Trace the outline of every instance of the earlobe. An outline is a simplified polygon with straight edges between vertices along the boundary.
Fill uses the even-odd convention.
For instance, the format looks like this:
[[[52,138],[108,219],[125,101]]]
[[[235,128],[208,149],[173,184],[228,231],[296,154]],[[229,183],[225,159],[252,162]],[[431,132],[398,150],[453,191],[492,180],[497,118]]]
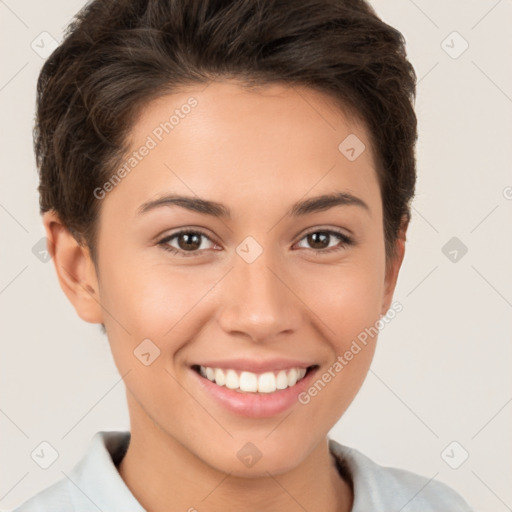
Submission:
[[[84,320],[91,323],[103,323],[103,317],[98,290],[98,282],[94,265],[87,247],[82,248],[54,211],[48,211],[43,216],[43,222],[46,233],[48,250],[53,260],[60,286],[74,307],[78,315]]]

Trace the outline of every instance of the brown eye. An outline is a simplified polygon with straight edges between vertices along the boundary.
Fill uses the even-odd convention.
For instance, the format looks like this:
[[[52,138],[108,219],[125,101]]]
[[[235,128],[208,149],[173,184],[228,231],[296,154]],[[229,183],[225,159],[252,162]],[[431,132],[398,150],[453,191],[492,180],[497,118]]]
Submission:
[[[201,236],[196,233],[182,233],[177,236],[178,245],[180,249],[187,250],[196,250],[200,247],[201,243]]]
[[[205,239],[211,242],[210,237],[199,231],[183,230],[166,237],[157,243],[168,251],[175,254],[179,254],[183,256],[194,256],[200,254],[202,251],[207,249],[203,247],[200,251],[204,238]],[[177,241],[177,247],[170,245],[170,241]]]
[[[324,232],[314,232],[316,233],[308,234],[306,238],[311,247],[315,249],[325,249],[329,245],[328,243],[330,239],[330,235]]]
[[[331,230],[317,230],[306,234],[301,240],[306,240],[309,247],[305,247],[321,253],[330,253],[344,248],[349,245],[353,245],[353,241],[348,237],[342,233]],[[337,245],[329,247],[330,244],[333,239],[338,241]]]

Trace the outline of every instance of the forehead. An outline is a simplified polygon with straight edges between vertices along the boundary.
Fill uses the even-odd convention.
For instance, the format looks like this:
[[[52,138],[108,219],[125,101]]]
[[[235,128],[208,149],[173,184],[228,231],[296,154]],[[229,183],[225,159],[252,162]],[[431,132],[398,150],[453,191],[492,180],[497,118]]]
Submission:
[[[285,135],[290,135],[290,142],[301,139],[305,136],[313,142],[323,138],[326,146],[330,141],[336,150],[338,140],[345,132],[349,133],[358,132],[362,138],[368,138],[369,134],[360,118],[351,113],[331,96],[313,89],[302,86],[277,83],[250,87],[235,80],[225,80],[187,87],[177,92],[159,97],[143,107],[132,129],[132,140],[140,139],[153,131],[156,138],[170,134],[162,124],[172,131],[174,135],[179,135],[178,125],[192,125],[200,137],[217,137],[219,142],[225,139],[238,142],[242,139],[250,148]],[[305,149],[319,145],[309,144]],[[165,122],[172,124],[170,128]]]
[[[123,194],[129,203],[129,210],[134,212],[141,203],[163,192],[187,193],[225,202],[228,189],[233,205],[238,200],[241,206],[254,197],[283,201],[283,197],[300,198],[313,188],[322,188],[316,192],[328,192],[336,187],[362,191],[376,188],[376,175],[369,134],[358,118],[350,117],[328,96],[308,88],[278,84],[247,88],[234,81],[214,81],[208,85],[192,86],[175,93],[163,96],[145,105],[131,130],[128,151],[121,165],[126,164],[126,176],[110,195],[114,197]],[[354,149],[360,153],[355,160],[348,157],[343,151]]]

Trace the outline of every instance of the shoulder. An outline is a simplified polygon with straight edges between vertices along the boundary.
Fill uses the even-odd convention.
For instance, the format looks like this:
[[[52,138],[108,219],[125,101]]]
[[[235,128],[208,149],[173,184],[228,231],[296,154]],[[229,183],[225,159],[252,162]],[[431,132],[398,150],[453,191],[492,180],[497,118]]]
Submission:
[[[354,448],[344,446],[330,438],[329,446],[343,472],[347,473],[352,480],[354,491],[354,501],[353,512],[364,512],[368,510],[375,512],[388,512],[392,507],[403,512],[473,512],[473,510],[461,496],[447,485],[432,478],[428,478],[409,471],[397,468],[381,466]]]
[[[67,479],[63,478],[52,485],[44,489],[33,496],[11,511],[12,512],[46,512],[51,509],[54,512],[68,512],[75,509],[69,491]]]
[[[100,510],[111,512],[143,512],[143,509],[125,484],[118,472],[116,465],[123,457],[130,439],[130,431],[100,431],[95,434],[87,447],[83,456],[69,473],[52,485],[42,490],[10,512],[69,512],[75,510],[81,512],[96,512]]]

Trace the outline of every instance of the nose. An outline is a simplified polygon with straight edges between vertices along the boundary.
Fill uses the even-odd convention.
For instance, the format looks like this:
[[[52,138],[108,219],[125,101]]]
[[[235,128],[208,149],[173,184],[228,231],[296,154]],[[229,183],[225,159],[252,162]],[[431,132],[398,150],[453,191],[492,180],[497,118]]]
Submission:
[[[284,261],[280,263],[270,250],[266,250],[254,261],[249,263],[239,256],[235,255],[234,267],[224,281],[222,290],[221,309],[218,317],[221,328],[230,335],[244,336],[255,342],[266,342],[274,340],[279,336],[290,335],[297,331],[302,319],[301,302],[294,293],[292,279],[289,272],[284,271]]]

